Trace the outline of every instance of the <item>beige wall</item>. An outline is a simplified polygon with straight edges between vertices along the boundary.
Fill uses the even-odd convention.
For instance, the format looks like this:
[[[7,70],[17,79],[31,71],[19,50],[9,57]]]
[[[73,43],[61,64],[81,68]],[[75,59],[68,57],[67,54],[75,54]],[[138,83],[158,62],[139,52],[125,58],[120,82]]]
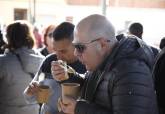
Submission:
[[[28,3],[26,2],[21,2],[18,0],[17,1],[13,0],[9,0],[3,1],[5,0],[0,0],[0,21],[2,21],[4,23],[9,23],[7,22],[13,21],[14,17],[14,8],[19,8],[28,9]]]
[[[151,2],[153,5],[153,1],[160,2],[165,2],[165,0],[110,0],[110,7],[107,8],[107,16],[113,23],[116,29],[122,29],[125,27],[125,23],[128,21],[136,21],[144,23],[145,32],[144,35],[144,40],[153,44],[153,42],[159,42],[162,37],[165,36],[165,21],[164,23],[165,17],[165,9],[155,8],[131,8],[138,4],[146,2]],[[87,0],[36,0],[37,4],[36,5],[36,19],[39,24],[48,24],[53,23],[58,24],[63,21],[65,21],[66,16],[67,17],[73,17],[73,23],[75,24],[81,19],[86,16],[94,13],[98,13],[100,14],[102,13],[101,6],[97,4],[99,3],[97,2],[101,0],[93,0],[90,2],[90,6],[84,5],[83,1],[84,2],[87,2]],[[14,13],[14,8],[18,8],[29,9],[29,1],[31,1],[31,6],[32,6],[31,10],[33,11],[33,0],[0,0],[0,24],[6,24],[11,21],[13,21]],[[118,7],[122,5],[123,4],[130,4],[128,8],[124,7]],[[81,1],[82,5],[81,5],[76,2]]]
[[[109,2],[110,6],[121,7],[129,7],[144,8],[165,8],[165,0],[109,0]]]
[[[165,8],[165,0],[107,0],[108,3],[111,8],[111,6],[116,7],[134,7],[138,8],[136,7],[141,8]],[[99,5],[101,1],[102,0],[66,0],[67,3],[71,5]]]
[[[33,8],[34,8],[33,4],[34,0],[0,0],[0,23],[7,23],[11,21],[13,21],[14,17],[14,8],[23,9],[27,9],[28,13],[27,11],[28,15],[27,16],[29,21],[30,21],[30,17],[29,13],[31,10],[31,14],[33,17]],[[63,15],[63,8],[66,6],[64,0],[36,0],[36,19],[40,19],[40,17],[42,17],[47,16],[48,18],[57,17],[61,15]],[[31,9],[30,7],[31,5]]]
[[[101,8],[99,4],[101,3],[101,0],[36,0],[36,20],[42,22],[45,20],[51,20],[55,19],[55,21],[61,20],[62,18],[62,21],[65,20],[65,17],[70,16],[76,16],[72,19],[74,20],[78,20],[75,18],[80,17],[82,17],[87,14],[91,12],[101,13]],[[14,15],[14,8],[20,8],[27,9],[28,11],[28,19],[30,22],[29,8],[31,11],[32,17],[33,15],[33,4],[34,0],[0,0],[0,23],[6,23],[10,21],[13,21]],[[109,1],[110,9],[112,6],[115,7],[125,6],[132,7],[145,7],[146,4],[151,7],[165,7],[165,0],[143,0],[143,2],[140,0],[106,0]],[[28,7],[31,5],[31,8]]]

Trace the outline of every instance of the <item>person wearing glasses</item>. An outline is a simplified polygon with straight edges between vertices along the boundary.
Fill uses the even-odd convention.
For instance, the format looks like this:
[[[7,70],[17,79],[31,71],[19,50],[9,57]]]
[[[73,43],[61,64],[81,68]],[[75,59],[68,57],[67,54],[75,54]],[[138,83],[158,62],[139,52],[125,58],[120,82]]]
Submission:
[[[38,83],[35,81],[39,81],[39,78],[44,75],[41,74],[43,74],[45,75],[45,79],[42,83],[45,85],[48,85],[51,89],[51,95],[49,99],[48,103],[45,103],[42,105],[41,112],[40,114],[58,114],[57,104],[58,98],[59,98],[61,94],[61,90],[60,83],[54,80],[51,74],[51,62],[54,61],[61,60],[65,61],[68,65],[75,69],[75,71],[82,74],[86,72],[85,66],[80,62],[76,56],[74,56],[74,47],[72,44],[73,39],[73,35],[74,25],[71,23],[67,22],[63,22],[57,26],[53,32],[52,45],[53,43],[53,51],[56,53],[49,54],[44,61],[41,66],[38,72],[28,87],[25,89],[24,94],[26,99],[29,103],[36,102],[36,96],[35,96],[38,90]],[[68,82],[75,82],[79,83],[81,79],[81,78],[79,79],[70,79],[66,81]]]
[[[60,100],[58,101],[61,110],[67,114],[158,114],[157,107],[156,99],[151,71],[152,69],[153,58],[152,50],[141,40],[135,37],[131,37],[123,38],[119,41],[115,38],[115,31],[113,26],[109,20],[104,16],[97,14],[93,14],[81,20],[77,25],[74,30],[74,39],[72,43],[75,47],[74,53],[79,59],[86,67],[87,71],[85,75],[85,79],[81,83],[81,92],[80,99],[76,100],[68,96],[65,96],[65,103]],[[59,81],[63,81],[64,77],[65,70],[57,63],[52,66],[52,73],[55,79]]]

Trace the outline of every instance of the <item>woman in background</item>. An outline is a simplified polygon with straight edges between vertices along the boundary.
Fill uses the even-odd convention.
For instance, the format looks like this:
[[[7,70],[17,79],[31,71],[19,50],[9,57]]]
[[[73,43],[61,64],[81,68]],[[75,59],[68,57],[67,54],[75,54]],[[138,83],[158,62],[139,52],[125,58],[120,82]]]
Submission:
[[[34,45],[34,39],[33,34],[28,23],[24,21],[15,21],[7,26],[6,34],[7,42],[6,48],[4,54],[0,56],[0,67],[1,65],[0,72],[0,114],[38,114],[38,104],[28,104],[25,102],[23,94],[24,88],[26,88],[32,79],[32,78],[37,71],[41,63],[44,58],[45,57],[32,49]]]
[[[43,42],[45,46],[41,49],[40,50],[41,54],[45,56],[46,56],[51,53],[53,53],[53,43],[52,42],[53,32],[56,26],[54,25],[49,25],[49,26],[45,28],[44,32],[43,37],[44,42]]]

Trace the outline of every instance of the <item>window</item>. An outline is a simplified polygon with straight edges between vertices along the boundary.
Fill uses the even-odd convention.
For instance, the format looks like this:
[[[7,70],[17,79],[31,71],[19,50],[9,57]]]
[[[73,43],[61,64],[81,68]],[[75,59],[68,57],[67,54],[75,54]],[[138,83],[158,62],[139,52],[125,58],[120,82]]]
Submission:
[[[67,16],[66,19],[67,22],[71,22],[72,24],[73,20],[73,17],[71,16]]]
[[[27,20],[27,9],[14,9],[14,20]]]

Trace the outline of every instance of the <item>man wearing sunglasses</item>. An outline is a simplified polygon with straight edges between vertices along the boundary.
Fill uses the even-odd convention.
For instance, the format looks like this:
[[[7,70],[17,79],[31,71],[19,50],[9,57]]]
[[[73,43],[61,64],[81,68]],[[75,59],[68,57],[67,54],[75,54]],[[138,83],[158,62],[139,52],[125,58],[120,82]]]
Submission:
[[[115,32],[114,28],[107,18],[101,15],[95,14],[87,17],[81,20],[77,25],[74,30],[74,37],[73,44],[75,47],[74,53],[85,66],[88,71],[85,75],[85,79],[83,81],[80,98],[76,100],[68,96],[65,97],[65,105],[60,99],[59,104],[62,111],[67,114],[158,114],[157,110],[157,106],[152,77],[151,72],[153,60],[153,55],[151,49],[141,40],[135,37],[127,38],[122,38],[119,42],[115,37]],[[60,78],[62,77],[65,71],[59,68],[58,64],[54,69],[52,67],[54,78],[55,76],[58,81],[64,78]]]

